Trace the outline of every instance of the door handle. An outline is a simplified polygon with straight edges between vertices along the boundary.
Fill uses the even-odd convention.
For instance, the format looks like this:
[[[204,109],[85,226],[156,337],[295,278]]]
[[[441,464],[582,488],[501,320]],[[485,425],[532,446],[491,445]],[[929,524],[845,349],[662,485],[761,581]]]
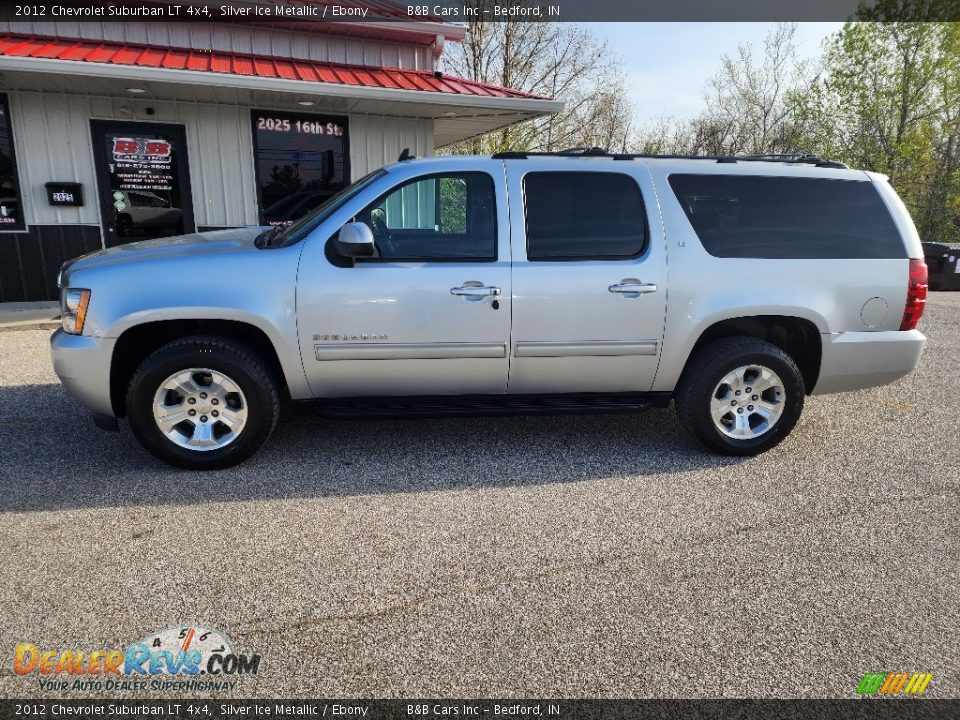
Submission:
[[[631,278],[622,280],[620,283],[610,285],[608,288],[609,292],[621,294],[634,297],[637,297],[642,294],[646,294],[656,292],[657,288],[656,284],[650,283],[644,283]]]
[[[450,288],[450,294],[458,296],[463,296],[469,299],[479,299],[485,297],[492,296],[496,297],[501,295],[501,291],[500,287],[476,285],[466,285],[457,287]]]

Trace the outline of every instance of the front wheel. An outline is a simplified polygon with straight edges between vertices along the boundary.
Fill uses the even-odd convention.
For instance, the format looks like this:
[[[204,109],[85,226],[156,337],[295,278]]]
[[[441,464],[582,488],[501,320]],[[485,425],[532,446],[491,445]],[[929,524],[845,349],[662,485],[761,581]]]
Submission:
[[[804,404],[805,391],[803,378],[794,360],[779,348],[765,341],[750,337],[735,337],[718,340],[703,348],[691,361],[677,389],[675,400],[678,417],[685,429],[710,449],[728,455],[747,456],[762,453],[782,441],[796,425]]]
[[[248,458],[264,444],[274,429],[279,415],[279,398],[276,381],[259,357],[246,347],[223,338],[196,336],[174,341],[162,347],[143,361],[130,382],[127,395],[127,409],[132,431],[144,447],[156,457],[175,466],[198,470],[230,467]]]

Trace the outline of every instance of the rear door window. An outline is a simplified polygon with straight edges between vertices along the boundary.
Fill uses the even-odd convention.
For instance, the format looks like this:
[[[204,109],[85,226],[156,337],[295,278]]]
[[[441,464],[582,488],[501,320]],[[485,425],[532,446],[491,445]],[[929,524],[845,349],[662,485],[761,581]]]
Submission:
[[[523,179],[528,260],[625,259],[637,257],[645,251],[647,240],[647,223],[641,191],[632,177],[621,173],[603,172],[530,172]]]
[[[669,176],[669,184],[706,251],[717,257],[797,259],[905,258],[906,250],[891,216],[872,182],[841,179],[727,175],[675,174]]]

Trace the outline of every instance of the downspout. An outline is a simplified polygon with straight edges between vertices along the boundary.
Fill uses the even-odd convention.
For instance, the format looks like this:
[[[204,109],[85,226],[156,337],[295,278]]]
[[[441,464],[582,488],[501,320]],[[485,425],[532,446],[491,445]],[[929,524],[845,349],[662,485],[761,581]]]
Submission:
[[[443,34],[437,34],[434,39],[433,43],[431,44],[432,56],[432,70],[436,71],[440,69],[439,65],[442,57],[444,47],[445,37]]]

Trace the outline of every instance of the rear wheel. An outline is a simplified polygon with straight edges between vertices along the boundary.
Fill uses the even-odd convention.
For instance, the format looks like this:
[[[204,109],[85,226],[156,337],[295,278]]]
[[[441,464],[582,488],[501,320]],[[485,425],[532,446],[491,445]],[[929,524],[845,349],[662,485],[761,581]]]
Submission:
[[[147,358],[136,371],[129,385],[127,396],[127,411],[134,434],[149,452],[167,463],[189,469],[216,469],[236,465],[255,453],[266,441],[275,427],[279,414],[279,398],[275,379],[257,355],[244,346],[225,339],[213,337],[188,337],[165,345]]]
[[[678,387],[675,398],[678,417],[684,428],[710,449],[729,455],[757,455],[775,446],[789,434],[798,420],[804,404],[805,390],[802,376],[793,359],[779,348],[765,341],[750,337],[735,337],[718,340],[703,348],[691,361]]]

